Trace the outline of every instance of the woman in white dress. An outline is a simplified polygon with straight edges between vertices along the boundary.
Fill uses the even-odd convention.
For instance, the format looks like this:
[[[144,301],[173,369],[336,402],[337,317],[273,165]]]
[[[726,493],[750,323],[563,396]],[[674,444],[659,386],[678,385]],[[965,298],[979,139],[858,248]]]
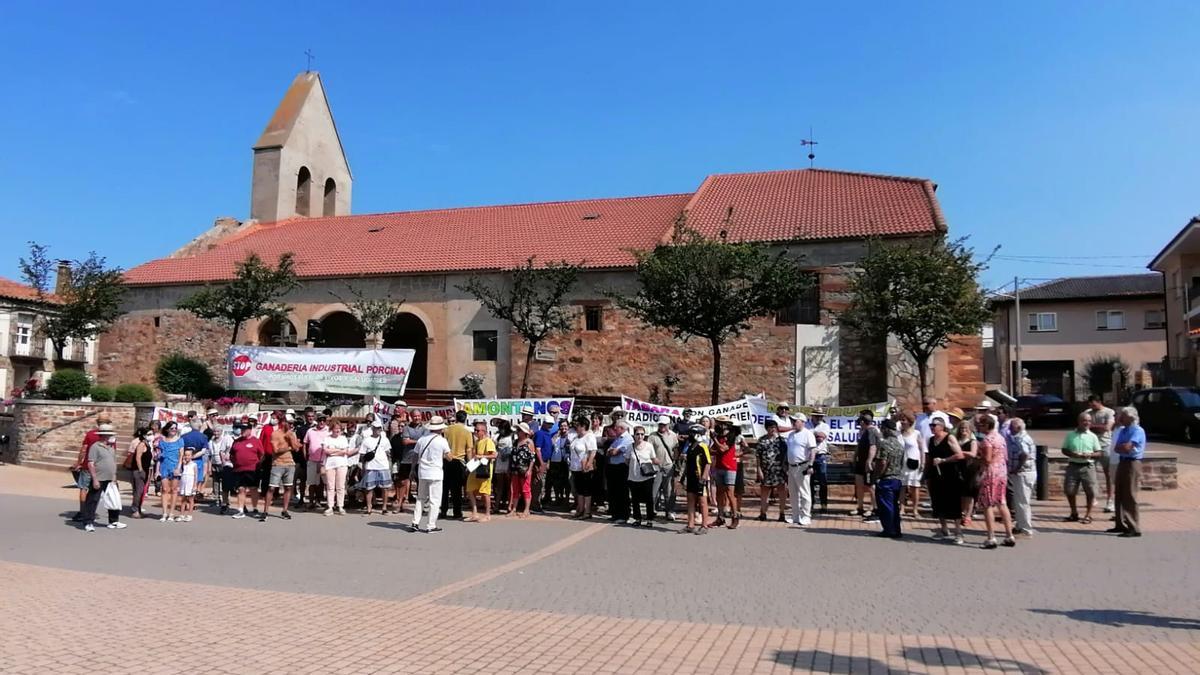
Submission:
[[[923,476],[926,449],[924,439],[915,426],[915,417],[910,411],[905,411],[900,415],[901,439],[904,447],[905,465],[902,475],[902,481],[904,489],[901,501],[901,512],[908,511],[910,517],[917,517],[917,513]]]

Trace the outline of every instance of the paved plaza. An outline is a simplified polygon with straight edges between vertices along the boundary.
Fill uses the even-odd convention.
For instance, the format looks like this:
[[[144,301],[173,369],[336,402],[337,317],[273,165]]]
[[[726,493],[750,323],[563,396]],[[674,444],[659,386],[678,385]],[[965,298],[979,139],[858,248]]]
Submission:
[[[904,541],[877,540],[874,527],[844,516],[817,517],[809,531],[753,521],[703,537],[681,534],[675,524],[645,530],[547,517],[477,524],[446,521],[444,533],[408,533],[409,516],[297,514],[295,520],[237,521],[201,512],[192,524],[130,520],[128,529],[87,534],[66,522],[75,505],[61,475],[4,465],[0,469],[0,604],[0,672],[413,673],[710,673],[867,672],[1200,673],[1200,572],[1200,467],[1181,466],[1181,490],[1142,494],[1146,537],[1133,541],[1102,534],[1101,520],[1090,526],[1061,523],[1065,504],[1037,505],[1037,537],[1020,540],[1017,548],[988,551],[931,541],[929,521],[907,522]],[[977,529],[967,540],[976,545],[984,538]]]

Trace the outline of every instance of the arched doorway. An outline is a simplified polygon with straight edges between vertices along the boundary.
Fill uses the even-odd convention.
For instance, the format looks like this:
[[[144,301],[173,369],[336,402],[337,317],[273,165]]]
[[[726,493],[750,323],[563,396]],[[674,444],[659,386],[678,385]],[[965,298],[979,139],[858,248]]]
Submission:
[[[411,349],[415,351],[414,359],[407,387],[423,389],[428,387],[427,365],[428,357],[428,332],[422,320],[412,313],[400,313],[392,320],[383,334],[383,349]]]
[[[355,348],[360,349],[365,347],[365,335],[358,321],[349,312],[339,311],[328,315],[321,320],[321,340],[317,347],[340,348]]]
[[[285,319],[273,318],[261,324],[258,334],[258,344],[262,346],[275,346],[294,347],[298,346],[298,340],[296,328],[290,320]]]

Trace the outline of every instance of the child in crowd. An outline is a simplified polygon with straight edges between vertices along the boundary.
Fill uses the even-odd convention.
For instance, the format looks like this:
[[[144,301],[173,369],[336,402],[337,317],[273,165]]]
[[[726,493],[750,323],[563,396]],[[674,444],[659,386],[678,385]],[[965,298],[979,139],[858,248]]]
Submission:
[[[182,499],[181,515],[175,517],[175,522],[190,522],[192,518],[192,513],[194,509],[198,468],[193,456],[193,450],[189,448],[184,448],[181,465],[178,470],[180,478],[179,493]]]

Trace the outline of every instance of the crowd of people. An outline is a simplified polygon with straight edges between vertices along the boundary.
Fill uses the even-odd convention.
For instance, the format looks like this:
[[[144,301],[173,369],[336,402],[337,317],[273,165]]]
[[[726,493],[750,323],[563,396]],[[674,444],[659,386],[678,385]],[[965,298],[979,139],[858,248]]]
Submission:
[[[820,512],[828,512],[829,465],[835,450],[823,408],[793,415],[785,403],[764,423],[765,435],[749,441],[737,424],[725,417],[659,417],[651,428],[630,423],[621,409],[567,419],[553,403],[543,416],[526,407],[518,419],[473,420],[460,410],[452,420],[411,412],[401,400],[387,423],[373,414],[352,422],[334,417],[329,409],[277,410],[261,427],[248,415],[227,427],[218,423],[218,411],[138,428],[120,464],[132,476],[132,518],[146,518],[150,490],[158,496],[160,523],[189,523],[206,496],[215,513],[267,522],[277,502],[279,519],[292,520],[292,510],[318,511],[327,516],[344,516],[349,508],[384,515],[401,514],[412,504],[412,531],[441,532],[440,517],[487,523],[494,514],[526,519],[533,512],[560,510],[579,520],[602,516],[634,528],[677,520],[678,492],[684,493],[684,533],[704,534],[717,527],[739,527],[747,456],[752,455],[759,496],[758,520],[767,521],[774,502],[778,520],[802,528],[811,526],[815,501]],[[977,513],[983,517],[985,549],[1016,545],[1017,535],[1034,535],[1031,502],[1037,475],[1036,448],[1021,419],[1009,416],[1004,409],[938,410],[936,399],[927,399],[920,414],[896,409],[879,421],[869,409],[858,415],[858,438],[850,464],[855,486],[853,515],[879,524],[881,537],[902,538],[903,517],[918,518],[925,489],[935,537],[961,544]],[[1103,512],[1115,512],[1113,532],[1125,537],[1142,536],[1135,493],[1147,438],[1132,406],[1115,413],[1095,397],[1061,445],[1067,461],[1063,487],[1071,510],[1067,520],[1091,524],[1098,491],[1097,463],[1102,467],[1108,499]],[[94,532],[96,513],[119,472],[112,420],[100,419],[83,441],[75,468],[81,506],[74,519]],[[108,508],[108,528],[123,529],[120,509]],[[1086,496],[1081,516],[1078,501],[1080,488]]]

